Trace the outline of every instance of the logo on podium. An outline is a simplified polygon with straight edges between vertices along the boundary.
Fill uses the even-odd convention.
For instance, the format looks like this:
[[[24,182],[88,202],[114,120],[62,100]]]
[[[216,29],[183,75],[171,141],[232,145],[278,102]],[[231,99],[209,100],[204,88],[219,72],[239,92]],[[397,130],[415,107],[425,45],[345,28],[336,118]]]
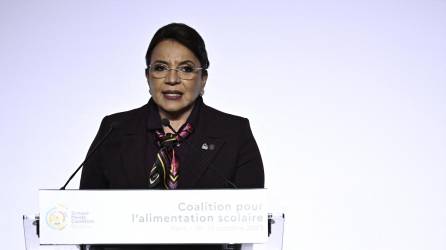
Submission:
[[[53,229],[61,231],[62,230],[67,226],[68,222],[68,209],[61,205],[57,205],[51,209],[47,212],[46,221],[49,227]]]

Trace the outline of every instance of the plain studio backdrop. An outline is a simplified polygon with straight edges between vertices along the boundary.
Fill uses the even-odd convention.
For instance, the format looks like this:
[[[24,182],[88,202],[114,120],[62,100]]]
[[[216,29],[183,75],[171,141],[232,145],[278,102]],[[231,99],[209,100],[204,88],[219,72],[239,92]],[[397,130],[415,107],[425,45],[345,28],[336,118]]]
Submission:
[[[144,75],[144,56],[151,37],[158,28],[171,22],[184,22],[197,29],[206,41],[211,64],[204,99],[207,104],[223,111],[249,118],[264,160],[267,186],[272,194],[272,210],[286,212],[284,250],[321,250],[380,249],[423,250],[446,249],[446,0],[312,1],[188,1],[110,0],[106,1],[52,0],[6,1],[0,1],[0,49],[1,175],[1,229],[2,249],[24,249],[21,214],[35,214],[38,208],[37,200],[38,188],[59,188],[83,159],[104,115],[143,106],[150,97]],[[77,188],[79,181],[77,177],[69,188]]]

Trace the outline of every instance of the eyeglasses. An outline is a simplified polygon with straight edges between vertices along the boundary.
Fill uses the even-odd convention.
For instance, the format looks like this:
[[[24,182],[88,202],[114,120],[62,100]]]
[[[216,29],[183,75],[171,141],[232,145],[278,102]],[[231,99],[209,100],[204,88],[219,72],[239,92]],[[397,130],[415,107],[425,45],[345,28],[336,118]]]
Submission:
[[[178,77],[184,80],[189,80],[193,79],[198,71],[203,70],[203,68],[196,67],[196,68],[193,67],[188,65],[180,66],[176,68],[171,68],[164,64],[158,63],[156,63],[148,66],[148,69],[154,78],[159,78],[157,79],[165,78],[170,70],[172,70],[177,71],[178,75]]]

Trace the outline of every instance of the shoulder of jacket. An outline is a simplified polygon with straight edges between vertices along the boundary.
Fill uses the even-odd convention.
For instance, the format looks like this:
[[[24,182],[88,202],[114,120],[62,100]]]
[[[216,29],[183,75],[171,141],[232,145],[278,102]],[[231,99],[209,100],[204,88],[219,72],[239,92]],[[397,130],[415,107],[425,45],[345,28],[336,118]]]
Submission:
[[[239,116],[223,112],[214,108],[205,105],[205,110],[204,115],[207,129],[207,133],[212,135],[229,134],[239,133],[249,127],[249,119]]]
[[[108,115],[103,118],[103,123],[106,124],[118,124],[122,125],[136,122],[140,120],[144,117],[144,113],[147,112],[147,104],[144,106],[130,110],[126,111],[119,112],[111,114]]]
[[[211,117],[215,119],[219,119],[229,121],[238,122],[245,121],[249,120],[247,118],[232,114],[226,113],[209,106],[205,105],[204,106],[206,110],[206,113],[208,117]]]
[[[144,106],[137,108],[125,111],[115,113],[107,115],[108,119],[115,120],[119,120],[125,118],[125,119],[130,118],[134,116],[140,115],[142,113],[146,111],[147,105],[144,105]]]

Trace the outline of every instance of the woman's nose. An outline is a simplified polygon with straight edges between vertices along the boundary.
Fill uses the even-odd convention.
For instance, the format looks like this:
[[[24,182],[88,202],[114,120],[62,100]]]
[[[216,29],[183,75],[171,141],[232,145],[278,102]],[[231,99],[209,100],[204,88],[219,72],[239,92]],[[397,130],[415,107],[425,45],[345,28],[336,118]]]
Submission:
[[[178,74],[178,71],[174,69],[170,69],[167,73],[167,75],[165,79],[165,82],[168,84],[177,84],[181,81]]]

